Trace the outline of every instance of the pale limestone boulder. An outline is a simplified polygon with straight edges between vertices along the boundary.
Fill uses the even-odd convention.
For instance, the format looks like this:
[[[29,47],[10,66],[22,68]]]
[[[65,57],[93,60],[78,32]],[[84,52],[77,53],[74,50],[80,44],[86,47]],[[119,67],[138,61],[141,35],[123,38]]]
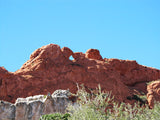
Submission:
[[[57,111],[55,112],[64,113],[66,112],[66,109],[69,103],[70,105],[71,103],[68,98],[64,97],[57,97],[53,98],[54,100],[54,109]]]
[[[44,107],[43,114],[48,114],[55,113],[56,112],[55,108],[55,104],[54,100],[50,94],[50,92],[47,96],[47,97],[44,102]]]
[[[36,96],[32,96],[25,98],[19,98],[17,99],[15,104],[16,108],[16,120],[38,120],[42,114],[43,112],[44,103],[43,102],[45,99],[44,95],[34,95]]]
[[[32,96],[25,98],[19,98],[17,99],[15,104],[12,104],[8,102],[1,101],[0,104],[0,120],[39,120],[40,117],[45,114],[51,114],[59,112],[60,113],[65,113],[67,108],[69,104],[73,106],[75,106],[76,103],[74,102],[70,99],[71,95],[72,94],[68,91],[70,90],[56,90],[51,96],[50,92],[47,96],[41,95]]]
[[[15,104],[16,108],[16,113],[15,120],[28,120],[29,112],[29,108],[27,104],[27,102],[19,102]]]
[[[54,106],[56,110],[56,112],[65,113],[66,111],[66,107],[67,109],[68,104],[72,104],[73,103],[69,100],[69,96],[71,96],[71,94],[69,90],[64,90],[58,89],[60,90],[56,90],[52,95],[52,96],[54,100],[55,105]]]
[[[44,95],[34,95],[36,96],[31,96],[24,98],[17,98],[16,103],[21,102],[30,102],[38,100],[39,102],[39,100],[43,102],[45,99]]]
[[[53,98],[61,97],[65,97],[68,98],[71,94],[69,90],[63,90],[59,89],[59,90],[54,91],[52,95]]]
[[[28,113],[29,112],[28,116],[28,120],[39,120],[39,119],[43,113],[44,105],[45,104],[41,101],[40,100],[31,102],[28,104],[29,109]]]
[[[15,115],[16,107],[13,105],[15,104],[8,103],[10,102],[0,101],[0,120],[15,120],[14,117],[15,119]]]

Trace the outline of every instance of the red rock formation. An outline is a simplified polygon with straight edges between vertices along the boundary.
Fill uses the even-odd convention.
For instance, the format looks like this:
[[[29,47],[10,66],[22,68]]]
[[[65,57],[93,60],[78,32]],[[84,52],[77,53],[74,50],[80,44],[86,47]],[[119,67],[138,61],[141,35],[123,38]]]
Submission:
[[[73,55],[73,51],[66,47],[63,47],[61,50],[64,56],[69,59],[70,56]]]
[[[154,103],[155,101],[159,101],[160,103],[160,81],[156,81],[154,82],[153,82],[147,86],[147,92],[148,90],[147,97],[148,103],[150,108],[152,109],[154,107]]]
[[[94,59],[99,60],[103,60],[101,55],[100,54],[99,50],[95,49],[91,49],[87,50],[87,52],[85,54],[86,58]]]
[[[114,96],[116,100],[120,101],[127,102],[127,97],[133,95],[133,89],[141,90],[141,87],[137,87],[141,84],[145,84],[145,82],[155,80],[160,78],[160,72],[159,70],[143,66],[136,63],[136,61],[130,61],[114,59],[102,59],[101,55],[100,55],[98,50],[94,50],[92,49],[86,52],[86,54],[80,52],[74,53],[69,48],[65,47],[61,49],[58,45],[52,44],[41,47],[32,53],[29,60],[25,63],[23,65],[20,69],[13,73],[9,72],[3,68],[0,68],[0,99],[8,101],[13,102],[19,97],[25,97],[33,95],[42,94],[47,94],[47,92],[52,92],[58,89],[67,89],[69,88],[71,92],[75,93],[77,89],[77,84],[84,84],[85,88],[95,89],[100,83],[102,90],[111,91]],[[70,55],[73,55],[74,60],[69,60]]]

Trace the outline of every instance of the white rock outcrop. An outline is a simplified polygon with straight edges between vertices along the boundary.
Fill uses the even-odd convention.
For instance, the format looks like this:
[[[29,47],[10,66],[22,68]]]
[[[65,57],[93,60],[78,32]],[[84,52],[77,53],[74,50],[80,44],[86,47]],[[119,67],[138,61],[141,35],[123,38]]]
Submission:
[[[72,94],[68,91],[70,90],[56,90],[51,96],[50,92],[49,94],[45,96],[46,95],[38,95],[25,98],[18,98],[15,103],[16,104],[12,104],[8,102],[4,101],[0,101],[0,120],[39,120],[40,117],[45,114],[50,114],[58,112],[61,113],[65,113],[66,111],[66,109],[69,104],[71,105],[75,105],[72,100],[69,99],[69,98],[71,95]]]

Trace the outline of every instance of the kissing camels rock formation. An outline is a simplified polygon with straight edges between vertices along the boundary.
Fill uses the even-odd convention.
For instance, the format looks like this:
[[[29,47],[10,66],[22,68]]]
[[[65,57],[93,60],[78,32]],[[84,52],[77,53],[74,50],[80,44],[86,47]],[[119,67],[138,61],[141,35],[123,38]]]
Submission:
[[[73,93],[75,93],[77,89],[77,84],[83,84],[88,89],[95,89],[100,83],[102,90],[108,91],[112,91],[112,95],[115,95],[115,100],[123,102],[130,102],[126,97],[134,95],[135,90],[140,92],[147,93],[147,87],[146,82],[155,80],[160,79],[160,70],[140,65],[135,61],[126,60],[112,59],[102,58],[99,51],[95,49],[89,49],[86,53],[78,52],[74,53],[73,51],[66,47],[61,49],[59,45],[53,44],[49,44],[38,49],[32,53],[29,60],[25,63],[23,65],[20,69],[15,72],[8,72],[4,67],[0,67],[0,99],[14,103],[17,98],[31,96],[41,94],[47,94],[47,92],[53,93],[56,89],[69,89]],[[69,58],[72,54],[74,60],[70,60]]]

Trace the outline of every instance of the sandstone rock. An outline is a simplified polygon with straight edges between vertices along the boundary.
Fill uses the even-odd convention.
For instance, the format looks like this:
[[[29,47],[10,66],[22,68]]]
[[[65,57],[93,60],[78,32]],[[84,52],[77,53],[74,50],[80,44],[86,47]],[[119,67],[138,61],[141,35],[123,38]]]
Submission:
[[[64,47],[60,50],[62,51],[64,56],[65,56],[68,60],[70,56],[73,55],[73,51],[67,47]]]
[[[97,60],[103,60],[101,55],[100,54],[99,50],[95,49],[91,49],[87,50],[87,52],[85,54],[86,58],[89,58]]]
[[[85,58],[85,54],[81,52],[75,52],[73,55],[73,57],[76,61],[83,60]]]
[[[160,70],[140,65],[135,61],[126,60],[110,59],[102,59],[102,58],[98,50],[92,49],[88,50],[85,54],[81,52],[72,53],[72,52],[69,48],[65,47],[61,49],[58,45],[53,44],[49,44],[40,48],[31,54],[30,59],[25,63],[23,65],[20,69],[13,73],[9,72],[0,66],[0,99],[8,101],[14,103],[17,98],[31,96],[39,94],[47,94],[47,92],[53,93],[52,92],[58,89],[69,89],[74,94],[77,90],[77,84],[84,84],[86,89],[95,89],[100,83],[102,90],[108,91],[112,91],[112,93],[115,97],[115,100],[123,102],[128,102],[127,97],[134,95],[134,90],[135,88],[140,91],[147,92],[146,87],[142,88],[140,84],[158,79],[160,79]],[[69,60],[69,55],[73,56],[74,60]]]
[[[135,88],[141,92],[147,93],[147,89],[146,84],[147,82],[159,79],[160,75],[160,70],[154,68],[148,67],[141,65],[139,65],[136,61],[124,60],[112,59],[108,59],[107,61],[116,71],[120,73],[121,79],[121,80],[126,86]]]
[[[148,90],[147,97],[148,103],[150,108],[152,109],[154,107],[154,103],[155,101],[159,101],[160,103],[160,81],[155,81],[153,82],[147,86],[147,92]]]

